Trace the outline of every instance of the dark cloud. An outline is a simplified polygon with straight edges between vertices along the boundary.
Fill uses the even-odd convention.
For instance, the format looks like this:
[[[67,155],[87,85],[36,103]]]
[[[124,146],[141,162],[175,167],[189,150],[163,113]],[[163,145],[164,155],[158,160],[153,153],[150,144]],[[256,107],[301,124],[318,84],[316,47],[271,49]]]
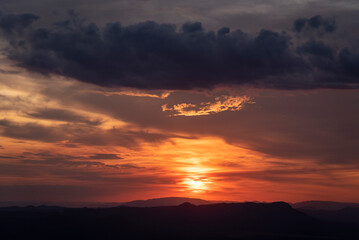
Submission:
[[[222,28],[216,33],[204,30],[200,22],[190,23],[185,23],[180,30],[176,30],[176,25],[162,24],[149,21],[127,26],[123,26],[117,22],[108,24],[104,27],[100,27],[93,23],[86,24],[72,16],[70,20],[52,27],[34,28],[27,28],[26,34],[22,36],[15,35],[7,28],[2,30],[4,37],[11,40],[12,46],[7,52],[8,57],[26,69],[40,73],[60,75],[103,86],[112,87],[131,87],[143,89],[179,89],[212,88],[218,85],[250,85],[255,87],[289,89],[328,88],[358,88],[357,76],[352,74],[350,65],[351,61],[339,61],[339,56],[334,56],[335,71],[331,71],[329,79],[319,66],[296,52],[289,35],[268,30],[262,30],[257,35],[251,36],[239,30],[232,31],[228,28]],[[327,32],[334,31],[335,24],[318,16],[295,22],[297,32],[304,27],[319,29]],[[303,49],[309,48],[303,45]]]
[[[297,50],[298,52],[312,55],[321,57],[332,60],[333,58],[334,60],[334,53],[332,48],[324,43],[320,41],[311,40],[298,47]]]
[[[121,157],[116,154],[109,154],[97,153],[99,154],[95,154],[87,157],[89,158],[87,159],[102,160],[109,160],[118,159],[122,159],[122,157]]]
[[[72,123],[83,123],[91,125],[97,125],[101,124],[101,120],[92,120],[86,117],[72,111],[63,109],[43,108],[42,109],[38,109],[32,112],[28,112],[26,113],[28,116],[36,118],[53,120],[64,121]]]
[[[39,152],[35,153],[29,152],[25,152],[21,155],[7,156],[0,156],[0,159],[12,159],[14,163],[21,163],[33,166],[49,166],[74,167],[96,168],[101,169],[105,168],[126,169],[143,169],[144,167],[136,166],[138,165],[128,163],[124,163],[108,164],[103,162],[91,160],[119,160],[124,158],[119,157],[115,154],[97,154],[86,157],[82,156],[52,153],[50,152]],[[13,174],[11,168],[5,169],[12,164],[4,166],[5,170],[9,175]],[[0,175],[5,175],[4,172],[0,171]]]
[[[8,120],[0,120],[0,131],[2,136],[8,137],[16,139],[22,139],[39,141],[48,142],[53,142],[65,140],[67,138],[67,134],[63,132],[59,129],[55,127],[51,128],[52,127],[47,127],[34,123],[18,124]]]
[[[312,30],[310,29],[320,30],[324,32],[331,32],[335,31],[336,27],[336,23],[335,19],[325,19],[318,15],[310,18],[300,18],[295,20],[293,24],[293,31],[297,32],[301,32],[304,30]]]
[[[351,52],[349,49],[346,48],[339,52],[339,61],[343,67],[345,71],[354,77],[358,78],[359,76],[359,54]]]
[[[8,36],[12,36],[20,34],[21,35],[22,34],[24,29],[28,28],[34,21],[39,19],[39,16],[37,16],[33,14],[28,14],[30,13],[16,15],[14,14],[2,15],[4,14],[0,13],[0,27],[3,33],[4,34]]]
[[[34,123],[18,123],[4,119],[0,121],[0,131],[1,135],[9,138],[30,140],[46,142],[56,142],[65,141],[70,144],[80,144],[94,146],[119,146],[131,148],[135,148],[139,146],[141,142],[157,143],[176,137],[183,137],[175,134],[152,133],[145,130],[130,130],[114,127],[110,129],[104,129],[92,126],[72,124],[67,124],[51,126],[47,126]],[[93,155],[94,158],[102,156],[100,155]],[[102,155],[105,157],[110,157],[113,155]]]
[[[7,193],[2,195],[0,198],[1,201],[18,200],[38,200],[43,202],[45,200],[50,200],[55,201],[62,200],[66,201],[70,200],[79,199],[83,200],[87,198],[96,196],[99,194],[99,189],[95,187],[66,185],[29,185],[24,184],[20,185],[0,185],[0,193]],[[100,191],[102,193],[105,191]]]
[[[326,73],[330,73],[332,76],[339,77],[335,75],[337,75],[341,72],[345,72],[340,70],[344,64],[340,63],[336,58],[334,49],[321,41],[317,41],[312,39],[303,44],[297,48],[297,52],[302,55],[308,58],[312,65]],[[344,71],[347,73],[342,75],[347,75],[349,71]],[[328,84],[331,82],[327,80]],[[342,81],[344,81],[342,76]]]
[[[19,74],[20,72],[19,71],[15,71],[9,70],[0,69],[0,73],[3,74]]]
[[[35,153],[31,152],[23,152],[23,156],[22,154],[21,157],[27,156],[33,156],[41,159],[53,161],[66,160],[80,159],[81,160],[105,160],[124,159],[121,157],[117,155],[119,154],[99,153],[94,154],[86,157],[84,156],[76,156],[61,154],[54,154],[50,152],[39,152]]]
[[[43,165],[50,165],[54,166],[57,165],[71,167],[85,167],[90,168],[88,167],[107,168],[114,168],[118,169],[122,168],[122,165],[118,164],[106,164],[101,162],[87,161],[57,161],[49,159],[47,160],[22,160],[22,163],[28,164]],[[125,168],[128,168],[126,165]]]
[[[8,156],[1,156],[0,154],[0,159],[14,159],[14,157]]]
[[[323,168],[319,167],[315,168],[300,167],[290,169],[286,168],[279,168],[262,170],[254,171],[244,171],[222,172],[214,173],[210,175],[214,177],[219,177],[223,179],[234,180],[241,181],[246,179],[267,181],[265,182],[282,183],[286,184],[291,183],[296,183],[302,185],[318,185],[345,188],[350,188],[354,189],[357,188],[357,185],[348,183],[338,182],[336,179],[336,175],[344,173],[349,169],[347,168]]]

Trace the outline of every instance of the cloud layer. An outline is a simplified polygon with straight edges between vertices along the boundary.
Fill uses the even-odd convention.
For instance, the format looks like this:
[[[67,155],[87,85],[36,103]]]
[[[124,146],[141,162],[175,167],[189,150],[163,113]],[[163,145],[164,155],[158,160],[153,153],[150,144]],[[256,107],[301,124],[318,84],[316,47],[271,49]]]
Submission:
[[[36,28],[31,25],[40,17],[30,14],[19,15],[0,15],[0,28],[2,36],[10,43],[5,51],[8,58],[27,69],[38,73],[59,75],[102,86],[113,87],[131,87],[141,89],[180,89],[213,88],[219,85],[246,85],[263,88],[294,89],[335,88],[358,88],[358,64],[359,54],[348,48],[330,46],[321,39],[312,39],[298,44],[288,33],[263,30],[253,36],[238,30],[233,31],[225,27],[215,32],[205,30],[200,22],[186,23],[178,30],[175,25],[158,23],[149,21],[123,27],[119,22],[105,24],[102,28],[93,23],[87,24],[73,15],[69,19],[46,27]],[[316,16],[309,19],[299,19],[294,22],[294,31],[300,33],[306,28],[332,33],[336,27],[335,22],[325,19],[320,16]]]

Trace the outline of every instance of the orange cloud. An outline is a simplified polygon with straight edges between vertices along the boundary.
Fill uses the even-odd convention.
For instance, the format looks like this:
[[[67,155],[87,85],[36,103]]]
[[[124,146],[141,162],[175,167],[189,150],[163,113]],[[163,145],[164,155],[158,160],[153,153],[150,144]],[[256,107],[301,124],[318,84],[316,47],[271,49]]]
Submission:
[[[242,109],[247,103],[254,103],[251,97],[245,96],[235,96],[237,97],[229,96],[215,97],[215,102],[203,102],[198,105],[190,103],[182,103],[174,105],[171,107],[166,106],[168,104],[162,105],[162,111],[171,111],[176,112],[170,116],[197,116],[214,114],[226,111],[238,111]]]
[[[149,92],[141,91],[133,89],[129,89],[121,91],[112,91],[107,89],[105,90],[96,90],[93,92],[98,92],[102,93],[107,96],[116,95],[134,96],[137,97],[147,97],[161,99],[165,99],[170,95],[172,91],[167,91],[157,92],[159,91]]]

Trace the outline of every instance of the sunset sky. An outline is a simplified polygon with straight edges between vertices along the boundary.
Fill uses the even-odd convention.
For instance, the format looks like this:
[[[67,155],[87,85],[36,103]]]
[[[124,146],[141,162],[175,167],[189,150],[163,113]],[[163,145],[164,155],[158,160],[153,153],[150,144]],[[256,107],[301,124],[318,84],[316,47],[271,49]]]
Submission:
[[[0,0],[0,201],[80,202],[116,202],[170,196],[203,198],[209,200],[252,201],[284,201],[325,200],[359,202],[359,0],[184,0],[180,1],[164,0],[61,0]]]

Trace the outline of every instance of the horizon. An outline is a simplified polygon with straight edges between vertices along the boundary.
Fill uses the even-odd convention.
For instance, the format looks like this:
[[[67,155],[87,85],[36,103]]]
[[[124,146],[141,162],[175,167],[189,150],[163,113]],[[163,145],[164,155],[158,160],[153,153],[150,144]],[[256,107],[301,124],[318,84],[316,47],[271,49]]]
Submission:
[[[159,197],[161,198],[139,199],[133,199],[128,201],[104,202],[94,202],[78,201],[74,202],[68,201],[60,202],[62,201],[54,201],[50,202],[42,201],[33,201],[29,200],[25,201],[0,201],[0,207],[10,207],[14,206],[19,207],[36,206],[34,207],[43,206],[51,206],[68,207],[72,208],[81,207],[93,208],[102,207],[113,207],[118,205],[105,206],[108,204],[127,204],[135,202],[151,202],[154,200],[162,200],[160,204],[155,204],[152,206],[176,206],[188,202],[192,204],[197,206],[201,205],[225,203],[260,203],[267,204],[279,202],[283,202],[292,205],[297,204],[314,202],[322,204],[326,203],[343,204],[359,204],[359,202],[344,202],[336,201],[314,200],[309,200],[297,202],[275,201],[239,201],[217,200],[208,200],[200,198],[176,197]],[[173,199],[180,200],[178,204],[170,205],[173,203],[170,201],[162,201],[165,200],[175,200]],[[195,204],[195,201],[199,201],[208,202],[201,204]],[[71,205],[65,205],[69,203]],[[85,205],[89,203],[91,205]],[[98,206],[95,204],[101,204]],[[160,205],[164,203],[166,205]],[[18,205],[11,205],[16,204]]]
[[[0,202],[60,202],[113,203],[172,196],[203,199],[208,201],[261,202],[282,202],[325,201],[349,203],[359,203],[359,4],[351,0],[326,1],[322,0],[304,1],[261,0],[255,2],[230,0],[196,1],[141,0],[65,1],[20,0],[15,2],[2,1],[0,7]]]

